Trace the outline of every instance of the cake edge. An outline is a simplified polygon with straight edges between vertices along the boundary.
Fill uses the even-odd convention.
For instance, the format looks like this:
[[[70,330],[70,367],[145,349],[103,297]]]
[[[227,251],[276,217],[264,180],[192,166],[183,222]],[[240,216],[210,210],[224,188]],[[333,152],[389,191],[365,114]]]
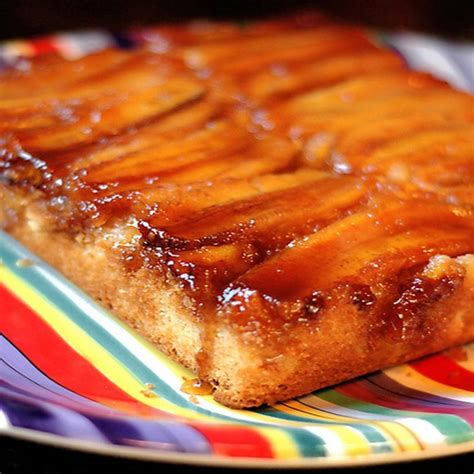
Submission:
[[[74,283],[173,359],[211,383],[215,400],[233,408],[245,408],[278,402],[369,373],[405,362],[474,340],[474,312],[468,309],[474,307],[474,255],[463,259],[466,275],[461,285],[451,296],[431,306],[429,318],[438,321],[435,333],[422,345],[418,346],[402,341],[391,344],[384,338],[368,340],[368,324],[352,304],[343,303],[334,310],[326,313],[317,327],[297,326],[286,334],[281,334],[273,344],[268,344],[268,339],[251,333],[243,333],[223,318],[219,318],[215,328],[213,344],[205,372],[197,361],[201,350],[201,338],[204,325],[186,294],[170,276],[164,276],[143,267],[132,274],[124,267],[109,238],[67,232],[56,229],[53,215],[47,211],[41,196],[34,196],[0,183],[0,226],[34,253],[58,270]]]

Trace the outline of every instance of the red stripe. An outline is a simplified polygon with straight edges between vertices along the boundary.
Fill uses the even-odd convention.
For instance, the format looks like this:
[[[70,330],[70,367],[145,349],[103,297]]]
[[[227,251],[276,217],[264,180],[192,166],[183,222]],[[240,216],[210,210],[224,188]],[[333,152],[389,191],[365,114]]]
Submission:
[[[273,458],[275,457],[271,448],[270,442],[260,433],[250,428],[236,426],[216,425],[207,425],[196,423],[188,424],[197,430],[207,438],[213,448],[215,454],[225,456],[263,458]]]
[[[441,354],[437,354],[428,358],[420,360],[410,364],[416,371],[429,378],[437,382],[453,387],[468,391],[474,392],[474,373],[457,364],[451,359]]]
[[[40,38],[32,40],[30,43],[34,51],[34,55],[38,55],[56,52],[58,51],[58,47],[54,39],[46,37],[47,38]]]
[[[36,367],[57,383],[80,395],[111,407],[133,414],[139,414],[143,416],[167,415],[159,411],[141,403],[128,395],[107,378],[63,340],[58,334],[24,303],[6,288],[0,284],[0,297],[1,307],[0,330]]]
[[[386,392],[384,393],[375,393],[369,389],[360,382],[350,382],[352,383],[345,384],[335,387],[336,391],[350,398],[375,405],[398,410],[406,410],[426,412],[430,412],[432,410],[427,410],[425,406],[406,402],[397,396],[394,396]]]

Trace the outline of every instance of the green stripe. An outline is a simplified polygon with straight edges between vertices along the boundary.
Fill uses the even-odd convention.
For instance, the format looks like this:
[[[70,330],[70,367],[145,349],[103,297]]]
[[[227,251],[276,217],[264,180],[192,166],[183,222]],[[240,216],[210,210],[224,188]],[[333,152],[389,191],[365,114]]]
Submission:
[[[297,428],[287,430],[287,432],[294,440],[297,445],[300,452],[301,456],[306,457],[324,457],[329,454],[327,450],[325,442],[317,435],[306,430]]]

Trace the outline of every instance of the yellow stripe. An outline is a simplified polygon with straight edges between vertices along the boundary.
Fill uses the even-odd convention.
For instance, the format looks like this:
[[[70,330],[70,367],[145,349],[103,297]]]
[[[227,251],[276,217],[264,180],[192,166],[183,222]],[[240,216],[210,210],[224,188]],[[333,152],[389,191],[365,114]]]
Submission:
[[[267,438],[272,448],[273,453],[276,458],[288,459],[289,458],[296,458],[300,457],[300,453],[298,449],[297,445],[292,437],[281,429],[268,427],[261,427],[257,430],[266,438]]]
[[[143,394],[144,385],[138,380],[117,360],[83,330],[69,319],[55,306],[48,300],[4,266],[0,266],[0,281],[56,331],[62,339],[84,358],[92,363],[94,367],[121,389],[135,399],[144,404],[167,412],[194,419],[208,419],[207,415],[202,415],[191,410],[179,407],[157,396],[152,398]]]
[[[324,427],[335,432],[339,436],[343,443],[346,453],[352,456],[353,455],[370,454],[372,451],[370,443],[363,435],[354,428],[346,426],[337,425],[329,426]]]
[[[351,455],[362,454],[367,454],[371,453],[370,443],[363,434],[351,427],[338,425],[331,425],[320,426],[326,429],[335,432],[341,440],[347,453]],[[315,414],[304,413],[292,407],[300,403],[295,400],[287,402],[286,404],[278,404],[278,410],[291,415],[294,415],[314,420],[315,415],[319,418],[334,421],[339,417],[328,414],[325,416],[316,410],[312,409],[301,404],[299,404],[301,409],[308,409],[309,412]],[[359,420],[343,417],[348,421],[354,422],[362,424],[367,424]]]
[[[404,426],[395,422],[387,421],[375,422],[374,425],[378,425],[390,437],[395,451],[419,451],[423,449],[420,443],[410,430]]]

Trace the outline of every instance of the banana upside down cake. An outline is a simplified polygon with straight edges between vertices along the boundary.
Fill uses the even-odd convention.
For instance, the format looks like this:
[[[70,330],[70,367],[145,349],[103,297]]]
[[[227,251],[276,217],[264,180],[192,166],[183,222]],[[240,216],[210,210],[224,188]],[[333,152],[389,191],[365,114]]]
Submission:
[[[228,23],[194,23],[148,29],[141,47],[132,51],[109,49],[71,61],[50,53],[32,60],[21,59],[0,74],[0,226],[214,388],[215,399],[231,407],[250,407],[285,399],[474,339],[474,98],[425,73],[410,71],[397,54],[381,46],[362,28],[337,24],[314,14],[241,26]]]

